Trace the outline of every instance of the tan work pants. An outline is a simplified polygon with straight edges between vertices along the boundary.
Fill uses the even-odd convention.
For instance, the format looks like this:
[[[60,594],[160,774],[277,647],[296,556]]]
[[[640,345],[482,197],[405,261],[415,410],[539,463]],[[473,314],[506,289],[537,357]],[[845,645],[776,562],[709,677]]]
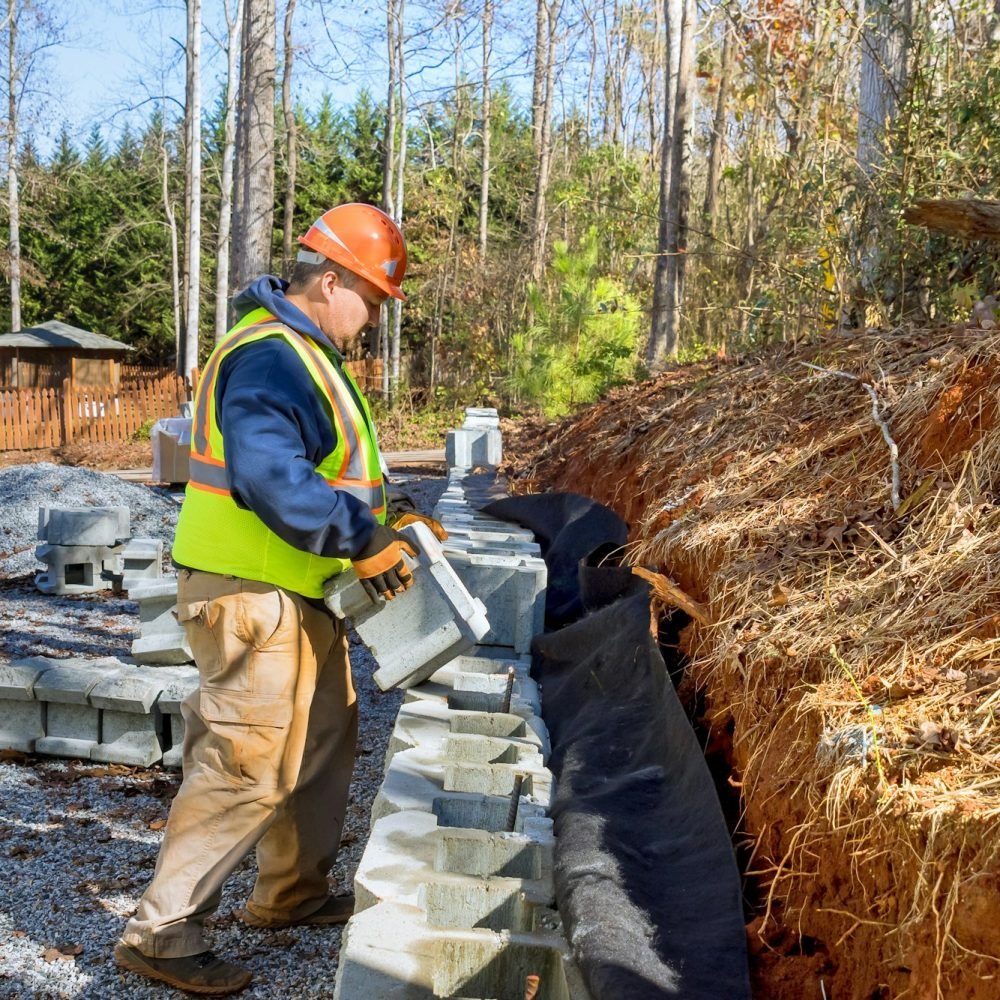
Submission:
[[[172,805],[153,879],[123,935],[123,941],[152,957],[175,958],[201,953],[209,948],[203,934],[203,923],[219,904],[222,885],[250,849],[256,846],[259,874],[248,908],[263,919],[294,920],[318,910],[329,894],[327,877],[336,857],[347,801],[357,734],[357,710],[343,625],[296,594],[267,584],[182,569],[178,582],[178,618],[184,625],[200,672],[200,687],[181,706],[186,726],[183,781]]]

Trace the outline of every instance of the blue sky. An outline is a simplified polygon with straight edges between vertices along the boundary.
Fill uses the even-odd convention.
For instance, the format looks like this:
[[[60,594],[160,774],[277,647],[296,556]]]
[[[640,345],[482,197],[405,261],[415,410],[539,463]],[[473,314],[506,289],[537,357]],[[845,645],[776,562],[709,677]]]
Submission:
[[[77,0],[54,11],[64,20],[63,41],[42,53],[34,72],[32,137],[41,154],[46,156],[64,123],[75,140],[82,145],[95,123],[111,142],[126,122],[141,123],[164,96],[180,103],[183,98],[185,11],[183,2],[157,3],[152,0]],[[342,0],[299,0],[295,28],[297,50],[294,93],[307,106],[314,106],[325,89],[339,102],[349,104],[364,85],[380,100],[386,87],[385,16],[377,3],[348,4]],[[454,61],[446,54],[455,42],[455,33],[435,26],[435,10],[411,0],[408,6],[408,31],[417,35],[409,46],[407,75],[412,102],[428,99],[454,82]],[[205,27],[202,38],[203,70],[203,103],[208,106],[222,89],[226,58],[213,37],[224,41],[223,0],[203,0]],[[516,2],[509,6],[508,23],[499,22],[494,60],[498,77],[508,80],[523,95],[530,86]],[[472,17],[458,35],[465,69],[475,80],[481,44],[476,21]],[[279,0],[279,58],[283,3]]]

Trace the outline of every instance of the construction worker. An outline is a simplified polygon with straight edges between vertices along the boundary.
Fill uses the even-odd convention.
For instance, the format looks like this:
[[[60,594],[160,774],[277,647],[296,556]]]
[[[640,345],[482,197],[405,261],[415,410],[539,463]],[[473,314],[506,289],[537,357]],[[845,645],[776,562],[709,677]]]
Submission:
[[[386,524],[386,492],[368,404],[342,364],[342,352],[364,329],[376,326],[386,297],[401,299],[408,254],[400,231],[389,217],[371,205],[347,204],[328,210],[298,241],[302,244],[290,282],[262,276],[233,300],[239,319],[207,361],[195,398],[189,480],[172,554],[178,569],[178,612],[199,669],[200,687],[184,704],[183,781],[173,803],[153,879],[115,949],[117,964],[128,970],[200,994],[221,995],[238,991],[251,981],[250,971],[212,955],[202,927],[219,902],[222,885],[249,850],[256,846],[259,877],[239,917],[254,928],[343,924],[353,912],[353,895],[330,895],[328,875],[338,851],[355,751],[357,712],[343,625],[322,605],[323,581],[352,566],[370,593],[391,599],[413,583],[401,551],[416,554],[405,536]]]

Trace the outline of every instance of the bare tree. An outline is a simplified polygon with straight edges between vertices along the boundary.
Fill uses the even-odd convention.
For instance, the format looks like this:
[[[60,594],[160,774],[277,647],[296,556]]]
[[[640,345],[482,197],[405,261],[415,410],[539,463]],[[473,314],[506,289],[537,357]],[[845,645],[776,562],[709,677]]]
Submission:
[[[171,252],[171,272],[172,310],[175,341],[179,357],[181,340],[181,298],[178,237],[176,214],[169,187],[169,169],[170,159],[166,136],[165,116],[161,116],[160,145],[162,157],[162,197],[165,218],[170,236]]]
[[[531,273],[534,281],[539,281],[543,275],[547,234],[547,198],[552,150],[552,116],[555,64],[557,44],[557,28],[563,0],[536,0],[544,16],[544,30],[537,35],[535,57],[537,79],[539,61],[543,66],[543,91],[541,99],[541,112],[537,132],[535,191],[533,203],[531,243],[532,253]]]
[[[727,20],[722,24],[723,40],[718,87],[709,147],[705,193],[702,213],[704,230],[709,236],[714,232],[716,221],[716,209],[722,169],[723,138],[725,134],[728,98],[732,77],[734,61],[734,28],[732,23]]]
[[[287,174],[283,215],[283,257],[282,268],[284,277],[289,277],[293,263],[292,247],[297,165],[297,130],[291,92],[294,54],[292,27],[296,4],[296,0],[287,0],[284,22],[283,40],[284,60],[282,86],[282,109],[286,133],[286,170]]]
[[[492,44],[493,0],[484,0],[482,20],[482,99],[481,170],[479,220],[479,254],[481,263],[485,263],[487,251],[491,144],[491,102],[490,59]]]
[[[864,23],[861,39],[861,65],[858,130],[858,161],[865,174],[871,177],[884,160],[887,130],[892,124],[907,83],[907,52],[912,20],[912,0],[870,0],[867,5],[862,1],[860,13]]]
[[[17,167],[18,102],[19,78],[17,51],[17,11],[16,0],[8,0],[6,25],[8,32],[8,72],[7,76],[8,96],[7,146],[9,229],[8,251],[11,305],[11,330],[15,332],[22,328],[21,308],[20,200]]]
[[[670,77],[670,51],[676,47],[677,73],[668,100],[665,104],[660,193],[658,252],[655,277],[651,332],[646,351],[646,362],[650,370],[656,370],[667,358],[677,356],[678,329],[683,295],[688,211],[690,199],[689,161],[690,93],[694,43],[694,0],[664,0],[667,31],[667,54],[666,77]]]
[[[393,208],[396,118],[397,61],[396,30],[397,25],[396,6],[399,0],[386,0],[386,23],[388,66],[388,75],[383,155],[382,208],[392,218],[395,214]],[[383,361],[381,390],[384,401],[388,402],[390,398],[390,306],[386,306],[380,314],[378,337],[378,352]]]
[[[396,0],[395,7],[396,23],[395,38],[398,87],[397,94],[399,107],[398,114],[400,129],[400,138],[395,170],[395,185],[394,216],[396,223],[402,225],[404,196],[404,181],[407,147],[406,101],[405,93],[404,22],[405,0]],[[391,363],[391,379],[389,395],[390,403],[397,399],[400,374],[401,328],[403,303],[399,300],[392,299]]]
[[[187,0],[185,135],[186,159],[186,301],[183,339],[178,341],[177,372],[188,377],[199,364],[201,234],[201,53],[201,0]]]
[[[233,210],[233,175],[235,146],[239,48],[244,10],[244,0],[236,0],[231,14],[228,0],[224,0],[224,8],[227,30],[227,67],[221,185],[217,243],[217,255],[215,301],[215,342],[222,339],[229,327],[229,280],[231,231]]]
[[[861,172],[871,185],[884,165],[888,147],[888,138],[907,84],[907,53],[912,20],[912,0],[872,0],[867,4],[860,0],[862,23],[857,156]],[[871,306],[883,300],[885,290],[880,288],[877,276],[883,259],[885,215],[878,197],[867,200],[858,223],[860,260],[857,309],[865,311],[864,299]]]
[[[275,0],[245,0],[244,20],[241,43],[241,63],[235,170],[234,214],[231,268],[234,286],[243,287],[255,277],[270,270],[274,191],[274,97],[276,66],[276,25]]]

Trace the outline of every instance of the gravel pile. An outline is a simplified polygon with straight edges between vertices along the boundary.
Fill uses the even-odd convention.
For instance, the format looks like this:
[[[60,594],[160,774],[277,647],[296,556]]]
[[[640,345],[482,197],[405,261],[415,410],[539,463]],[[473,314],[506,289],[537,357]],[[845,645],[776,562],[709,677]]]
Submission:
[[[111,959],[111,949],[151,877],[170,801],[180,779],[174,772],[38,758],[0,751],[0,999],[86,998],[90,1000],[184,997],[183,993],[119,971]],[[255,862],[251,856],[229,880],[210,933],[216,952],[250,967],[256,978],[241,998],[332,998],[341,928],[299,928],[265,931],[246,927],[231,914],[245,902],[255,879]],[[125,655],[138,624],[135,603],[102,596],[63,598],[43,597],[22,583],[0,586],[0,658],[47,650],[50,655]],[[382,780],[384,757],[402,693],[380,693],[370,678],[377,664],[352,634],[351,660],[360,706],[361,725],[350,799],[338,860],[330,879],[335,890],[349,890],[367,841],[371,803]],[[406,481],[419,509],[430,512],[445,483],[437,477]],[[117,502],[98,493],[93,501],[66,495],[66,504]],[[116,482],[117,497],[123,498],[129,485]]]
[[[42,568],[33,554],[37,544],[38,510],[40,506],[128,506],[131,518],[131,532],[133,537],[162,539],[166,550],[172,544],[179,506],[168,490],[124,481],[116,476],[85,468],[39,463],[0,468],[0,579],[24,576]]]

